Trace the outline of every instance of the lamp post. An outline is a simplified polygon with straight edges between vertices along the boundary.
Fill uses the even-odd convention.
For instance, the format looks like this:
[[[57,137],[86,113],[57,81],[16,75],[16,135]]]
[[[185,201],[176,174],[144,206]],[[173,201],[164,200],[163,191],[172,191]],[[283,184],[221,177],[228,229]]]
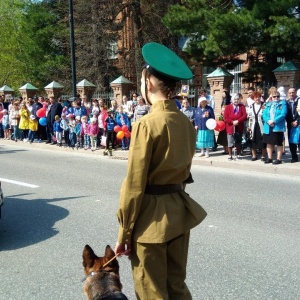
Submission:
[[[75,59],[76,61],[75,54],[74,33],[74,29],[73,10],[73,0],[69,0],[69,18],[70,34],[70,38],[71,54],[71,58],[72,74],[72,78],[73,96],[75,100],[76,94],[76,66]]]

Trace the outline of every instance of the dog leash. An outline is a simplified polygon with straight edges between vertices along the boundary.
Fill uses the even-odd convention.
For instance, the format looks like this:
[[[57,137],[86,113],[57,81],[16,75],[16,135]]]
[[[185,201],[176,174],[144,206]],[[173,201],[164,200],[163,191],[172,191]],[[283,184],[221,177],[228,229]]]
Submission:
[[[107,266],[107,265],[120,255],[121,254],[117,254],[113,257],[107,262],[101,267],[103,268]]]

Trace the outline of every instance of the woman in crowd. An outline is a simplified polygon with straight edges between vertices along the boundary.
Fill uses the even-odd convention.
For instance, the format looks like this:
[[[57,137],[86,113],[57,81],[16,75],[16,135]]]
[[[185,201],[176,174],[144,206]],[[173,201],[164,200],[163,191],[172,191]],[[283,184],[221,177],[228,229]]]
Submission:
[[[262,117],[264,106],[261,100],[261,95],[259,92],[255,91],[251,96],[254,101],[254,103],[250,105],[247,109],[247,114],[249,121],[249,128],[246,130],[250,131],[251,147],[252,157],[252,161],[258,160],[257,155],[257,150],[261,150],[262,152],[261,160],[263,161],[265,160],[266,150],[266,144],[262,143],[263,131],[263,126]]]
[[[207,104],[208,102],[206,98],[204,97],[200,97],[199,101],[199,105],[196,110],[194,122],[196,131],[197,131],[197,135],[196,148],[201,150],[199,156],[204,156],[204,154],[207,159],[209,156],[209,148],[213,148],[214,146],[214,130],[211,130],[207,128],[206,123],[208,119],[215,119],[214,113],[212,108]],[[206,150],[205,155],[204,152],[205,148]]]
[[[9,117],[10,123],[12,131],[13,133],[12,138],[16,143],[19,136],[19,132],[18,127],[20,118],[19,109],[19,103],[18,101],[14,101],[11,110],[10,108]]]
[[[231,104],[231,96],[229,92],[227,91],[223,91],[222,98],[221,107],[221,111],[220,115],[219,120],[224,120],[224,113],[226,106]],[[219,144],[223,146],[224,150],[222,154],[228,154],[228,146],[226,130],[223,130],[219,132],[217,140],[217,144]]]
[[[285,119],[287,112],[287,108],[286,101],[280,100],[280,93],[277,91],[272,93],[272,102],[267,103],[263,112],[263,120],[264,124],[263,131],[263,143],[267,143],[267,149],[268,159],[265,159],[265,164],[273,163],[274,164],[281,164],[282,162],[283,143],[285,128]],[[272,162],[272,155],[275,145],[277,145],[277,159]]]
[[[142,96],[138,96],[137,99],[138,104],[137,105],[135,108],[134,115],[134,119],[133,117],[134,122],[139,120],[142,117],[148,113],[149,113],[149,107],[146,103]]]
[[[135,123],[132,134],[132,142],[129,154],[127,176],[122,185],[118,212],[119,232],[115,250],[116,254],[130,255],[136,295],[137,299],[163,299],[192,300],[191,295],[185,281],[190,229],[196,226],[205,218],[206,214],[199,204],[189,197],[183,187],[189,178],[191,164],[195,150],[196,136],[194,128],[188,118],[178,110],[175,101],[171,99],[177,81],[192,78],[192,72],[176,54],[167,48],[156,43],[148,43],[142,49],[143,56],[148,65],[142,72],[141,85],[142,95],[151,106],[151,112]]]
[[[25,142],[29,141],[28,140],[29,125],[29,121],[30,113],[26,106],[26,103],[23,101],[20,106],[19,114],[20,116],[19,129],[21,130],[22,136],[22,140]]]
[[[243,98],[241,94],[236,94],[233,98],[232,104],[226,106],[224,113],[224,119],[226,126],[227,137],[228,145],[228,151],[229,155],[228,160],[233,160],[232,154],[234,145],[236,147],[237,153],[237,159],[242,159],[240,155],[241,153],[241,147],[242,137],[244,129],[244,122],[246,121],[247,117],[245,106],[241,102]]]

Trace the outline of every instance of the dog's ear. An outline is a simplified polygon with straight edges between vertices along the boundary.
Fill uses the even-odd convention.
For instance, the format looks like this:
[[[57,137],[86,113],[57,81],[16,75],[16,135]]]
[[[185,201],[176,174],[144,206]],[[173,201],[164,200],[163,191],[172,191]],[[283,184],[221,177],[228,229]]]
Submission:
[[[89,268],[93,267],[94,263],[94,262],[97,257],[92,249],[89,245],[85,245],[82,256],[83,258],[83,264],[84,268]]]
[[[115,255],[114,251],[112,249],[109,245],[107,245],[105,251],[105,257],[108,259],[110,259],[114,257]]]

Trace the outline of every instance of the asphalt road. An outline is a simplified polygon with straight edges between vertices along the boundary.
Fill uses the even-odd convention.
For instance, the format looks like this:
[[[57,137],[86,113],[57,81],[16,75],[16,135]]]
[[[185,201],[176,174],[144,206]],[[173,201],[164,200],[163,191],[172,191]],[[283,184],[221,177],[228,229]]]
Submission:
[[[0,145],[0,176],[5,195],[5,203],[0,224],[0,299],[13,300],[85,299],[82,290],[83,271],[81,254],[85,244],[89,244],[101,256],[107,243],[114,247],[118,226],[116,214],[120,186],[126,172],[127,160],[114,160],[98,155],[24,149],[7,145]],[[195,165],[192,170],[195,183],[187,188],[188,193],[208,211],[208,217],[201,225],[192,230],[189,256],[187,282],[194,299],[247,299],[251,300],[260,299],[300,299],[299,277],[300,265],[300,207],[299,203],[300,181],[299,177],[235,169],[214,168]],[[119,259],[124,293],[131,299],[135,299],[129,261],[123,257]],[[20,183],[30,184],[35,186],[21,185]],[[17,181],[10,184],[7,180]]]

